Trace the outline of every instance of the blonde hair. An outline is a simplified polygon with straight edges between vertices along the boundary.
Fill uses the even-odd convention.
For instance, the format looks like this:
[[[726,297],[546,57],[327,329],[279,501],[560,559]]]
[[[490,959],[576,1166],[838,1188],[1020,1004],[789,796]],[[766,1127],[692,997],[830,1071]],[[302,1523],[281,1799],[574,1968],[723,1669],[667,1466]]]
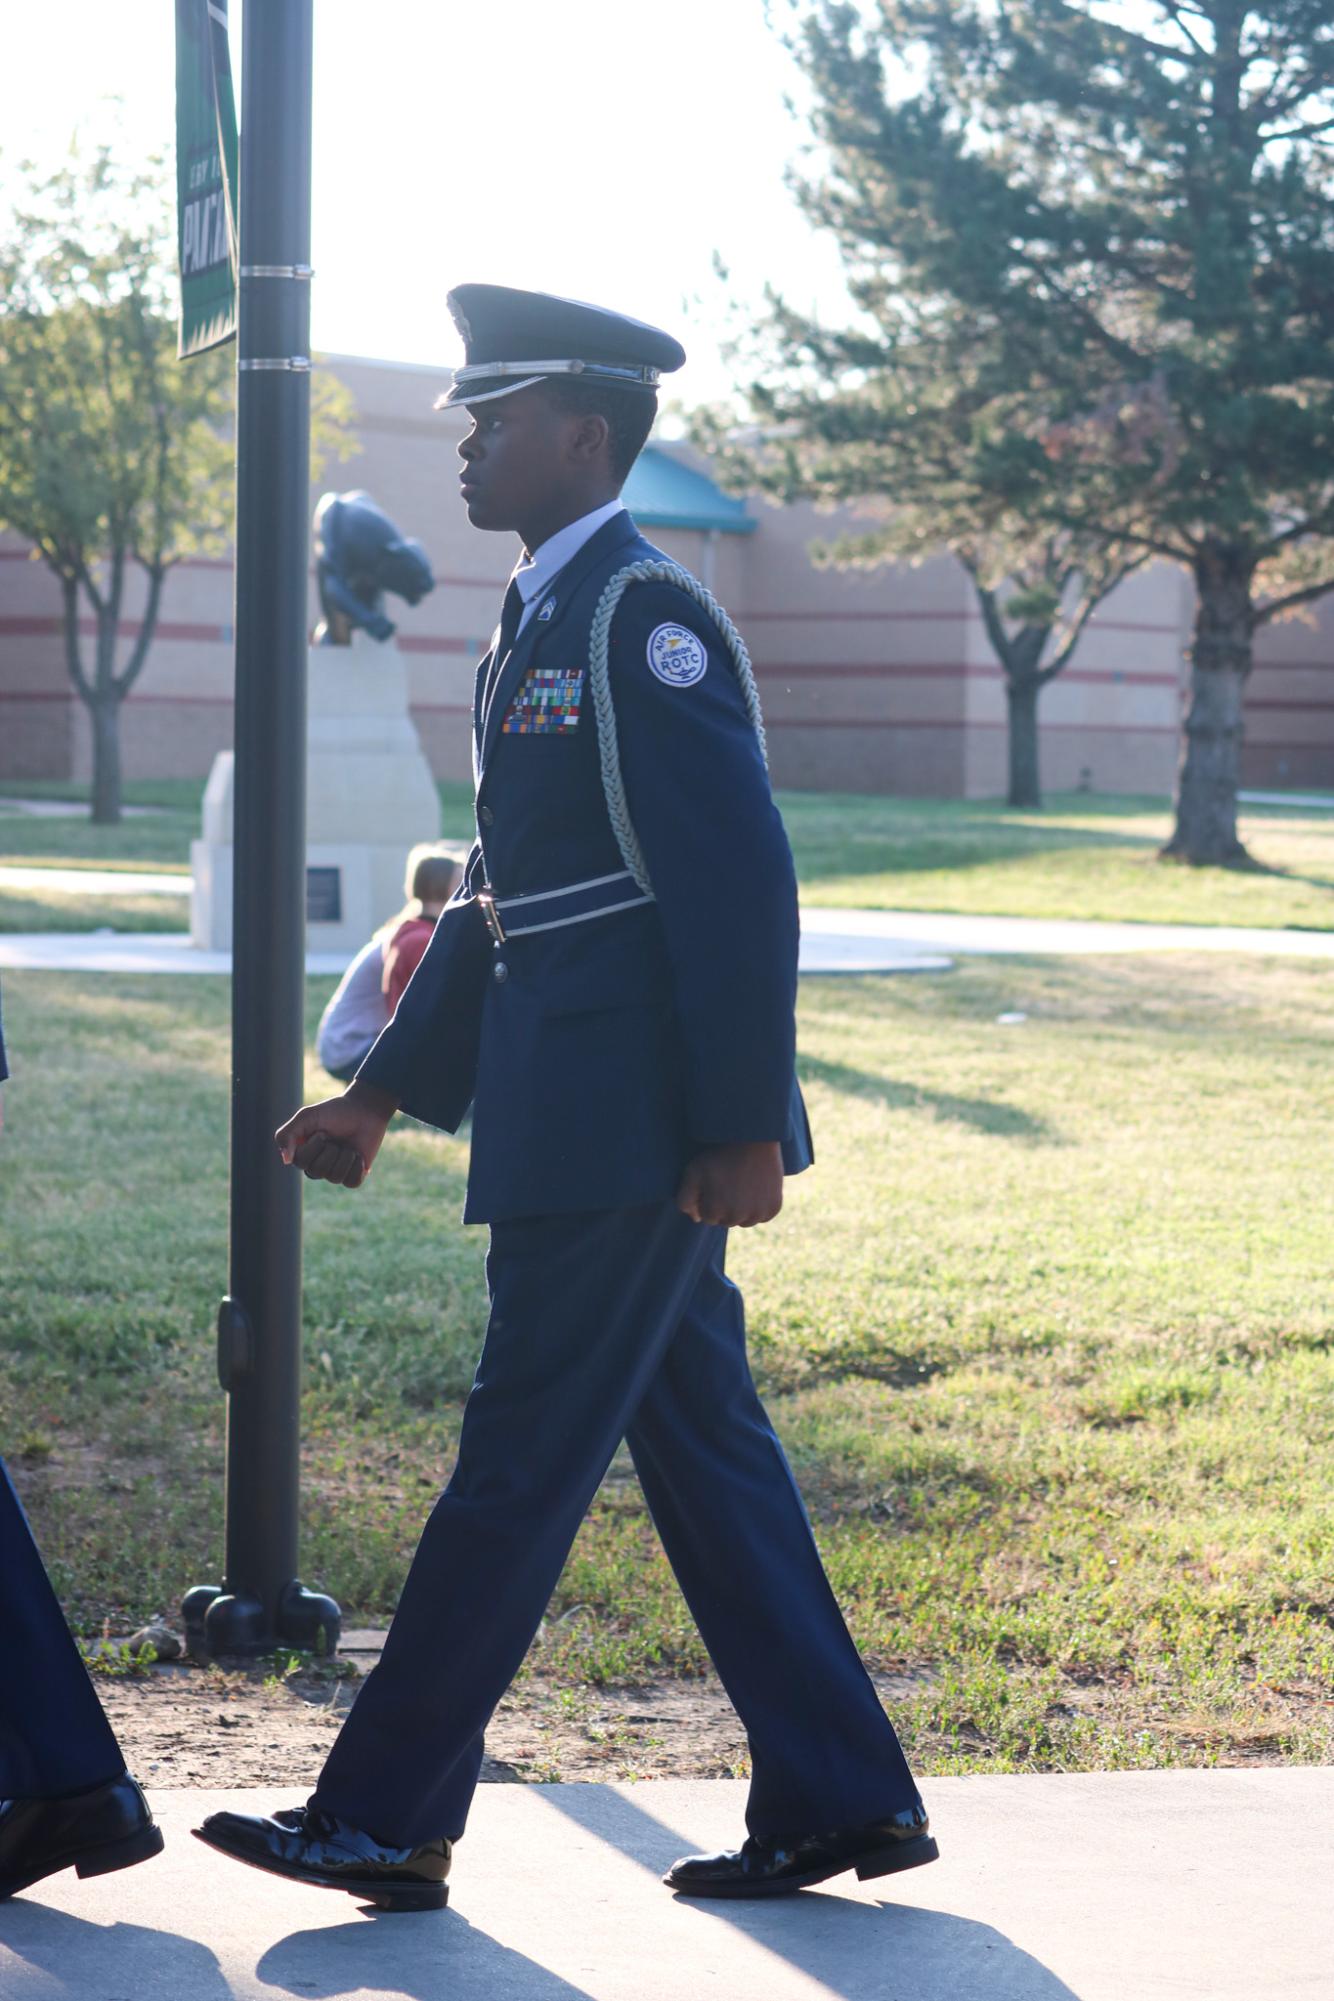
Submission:
[[[462,861],[458,851],[446,843],[422,843],[413,847],[407,858],[404,881],[405,905],[374,933],[376,938],[385,943],[403,921],[423,915],[423,905],[445,905],[462,880]]]

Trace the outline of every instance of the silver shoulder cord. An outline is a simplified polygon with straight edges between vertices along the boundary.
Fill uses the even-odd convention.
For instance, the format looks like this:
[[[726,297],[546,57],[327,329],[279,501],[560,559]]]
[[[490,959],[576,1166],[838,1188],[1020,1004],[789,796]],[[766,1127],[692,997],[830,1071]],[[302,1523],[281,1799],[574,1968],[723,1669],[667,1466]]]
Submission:
[[[686,569],[668,560],[641,560],[620,570],[606,583],[591,624],[588,675],[594,704],[603,787],[611,827],[626,867],[644,894],[653,896],[646,863],[631,819],[622,776],[609,673],[609,645],[612,620],[622,596],[633,582],[660,582],[670,584],[695,600],[717,627],[727,646],[740,691],[767,768],[767,747],[758,691],[747,648],[733,621],[711,592]]]

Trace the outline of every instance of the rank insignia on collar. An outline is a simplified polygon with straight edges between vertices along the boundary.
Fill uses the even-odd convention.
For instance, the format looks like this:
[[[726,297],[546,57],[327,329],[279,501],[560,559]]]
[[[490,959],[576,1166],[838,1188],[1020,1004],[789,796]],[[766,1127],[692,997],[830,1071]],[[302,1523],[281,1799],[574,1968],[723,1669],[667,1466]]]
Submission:
[[[555,597],[549,597],[542,605],[537,614],[538,619],[543,622],[549,621],[553,615],[556,608],[556,601]]]

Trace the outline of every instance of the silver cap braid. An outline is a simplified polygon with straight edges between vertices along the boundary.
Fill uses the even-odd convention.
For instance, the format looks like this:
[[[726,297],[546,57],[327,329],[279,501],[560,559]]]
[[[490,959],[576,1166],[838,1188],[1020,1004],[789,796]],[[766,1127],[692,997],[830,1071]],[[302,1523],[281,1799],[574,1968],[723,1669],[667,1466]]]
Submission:
[[[626,867],[644,894],[653,894],[645,860],[631,819],[623,781],[609,673],[609,648],[612,619],[626,589],[635,582],[659,582],[673,585],[697,602],[720,632],[728,650],[742,697],[767,769],[767,747],[758,691],[747,648],[736,626],[709,590],[686,569],[668,560],[641,560],[620,570],[606,583],[591,624],[588,672],[594,707],[604,793],[611,827]]]

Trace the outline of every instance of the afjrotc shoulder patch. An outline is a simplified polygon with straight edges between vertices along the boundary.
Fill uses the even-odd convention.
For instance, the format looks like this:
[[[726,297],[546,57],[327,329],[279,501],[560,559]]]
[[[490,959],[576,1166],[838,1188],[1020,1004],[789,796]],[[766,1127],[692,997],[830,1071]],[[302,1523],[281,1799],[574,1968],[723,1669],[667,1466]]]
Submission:
[[[647,648],[648,665],[654,676],[669,687],[685,688],[695,685],[706,674],[708,662],[707,650],[700,637],[688,628],[675,622],[659,624],[650,636]]]
[[[566,670],[536,667],[530,669],[503,719],[502,734],[572,734],[578,726],[584,679],[584,669]]]

